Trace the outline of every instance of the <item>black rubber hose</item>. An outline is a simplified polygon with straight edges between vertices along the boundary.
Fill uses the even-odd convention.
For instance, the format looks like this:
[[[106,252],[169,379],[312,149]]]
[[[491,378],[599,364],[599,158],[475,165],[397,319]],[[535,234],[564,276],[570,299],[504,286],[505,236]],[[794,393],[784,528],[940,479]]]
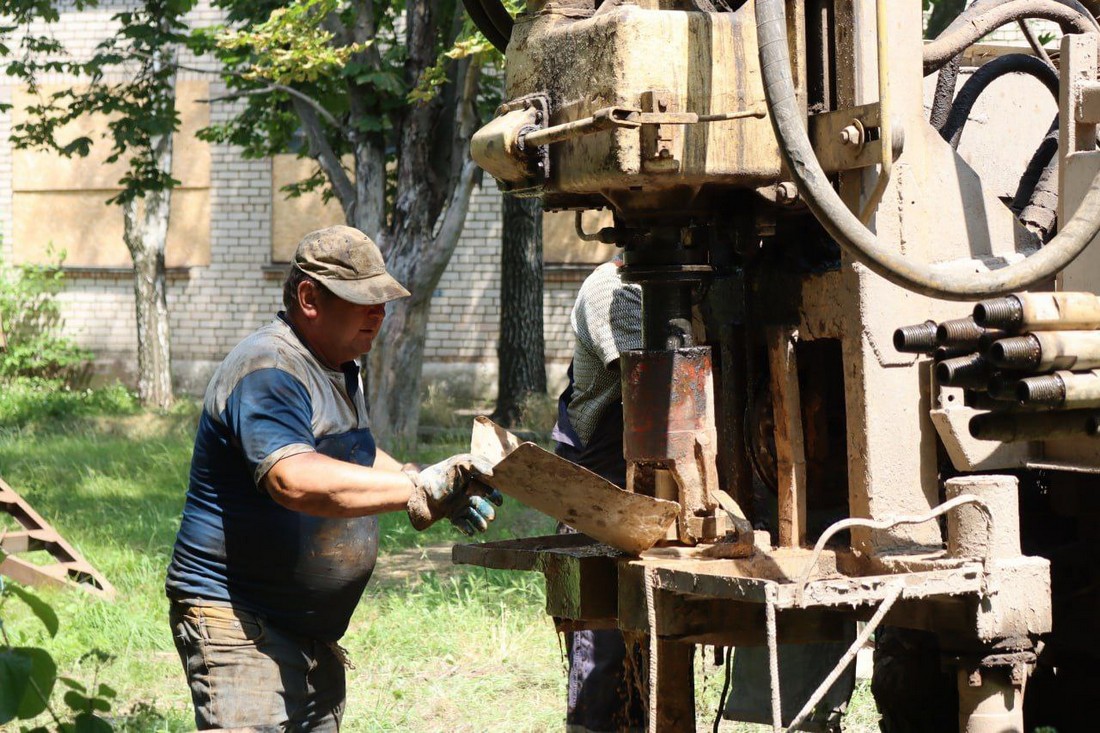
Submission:
[[[925,77],[935,72],[968,47],[990,32],[1003,25],[1025,19],[1035,18],[1048,20],[1058,23],[1064,33],[1081,33],[1100,32],[1100,26],[1088,10],[1076,0],[1005,0],[1001,2],[976,3],[967,9],[942,33],[934,40],[926,44],[923,51],[923,65]]]
[[[963,86],[952,105],[947,119],[939,134],[957,150],[962,132],[977,100],[992,82],[1003,76],[1016,73],[1029,75],[1037,79],[1049,90],[1057,105],[1059,97],[1059,75],[1054,69],[1037,57],[1025,54],[1010,54],[996,59],[978,68],[971,77]]]
[[[511,25],[507,29],[507,33],[503,32],[498,26],[486,8],[486,4],[495,4],[500,5],[500,11],[510,18],[504,6],[497,0],[463,0],[463,4],[472,22],[491,44],[498,49],[501,53],[505,52],[511,33]]]
[[[962,56],[958,54],[940,69],[938,77],[929,121],[932,127],[938,131],[942,129],[947,119],[954,97],[961,64]]]
[[[498,31],[504,42],[502,46],[497,47],[503,54],[511,37],[515,21],[501,0],[474,0],[480,2],[482,7],[490,21]]]
[[[840,199],[818,161],[808,138],[791,76],[784,0],[756,0],[757,32],[762,75],[769,113],[782,155],[808,207],[833,239],[854,258],[892,283],[931,297],[966,300],[1024,290],[1061,270],[1080,254],[1100,231],[1100,176],[1094,179],[1078,210],[1048,245],[1020,261],[993,271],[976,271],[972,268],[944,269],[913,261],[882,245]]]
[[[1055,158],[1058,149],[1059,135],[1059,119],[1056,115],[1043,139],[1034,152],[1019,182],[1018,187],[1010,207],[1019,214],[1028,203],[1036,187],[1044,175],[1044,171],[1057,165]]]
[[[1059,136],[1058,118],[1056,117],[1051,127],[1031,158],[1019,183],[1011,205],[1019,220],[1025,227],[1036,234],[1045,243],[1056,226],[1058,194],[1058,161],[1057,156]]]

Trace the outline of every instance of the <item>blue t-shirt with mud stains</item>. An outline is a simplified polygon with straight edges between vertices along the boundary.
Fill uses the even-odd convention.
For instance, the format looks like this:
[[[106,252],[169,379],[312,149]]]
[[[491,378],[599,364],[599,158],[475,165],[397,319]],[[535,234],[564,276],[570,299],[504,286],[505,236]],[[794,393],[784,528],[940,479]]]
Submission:
[[[376,453],[358,369],[352,362],[338,372],[327,368],[313,355],[281,315],[238,344],[219,367],[207,388],[195,442],[186,502],[165,586],[170,597],[194,603],[230,604],[259,615],[292,634],[331,642],[341,638],[374,568],[377,555],[378,527],[377,517],[339,519],[310,516],[278,505],[258,483],[278,460],[310,451],[366,466],[373,465]]]

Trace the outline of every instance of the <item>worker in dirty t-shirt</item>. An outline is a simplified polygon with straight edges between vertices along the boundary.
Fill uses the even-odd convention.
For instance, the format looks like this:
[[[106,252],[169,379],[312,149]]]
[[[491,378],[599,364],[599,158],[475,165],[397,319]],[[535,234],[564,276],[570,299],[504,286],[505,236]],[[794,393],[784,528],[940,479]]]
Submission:
[[[418,530],[446,517],[467,534],[485,530],[501,497],[470,488],[475,477],[491,473],[491,463],[462,454],[418,472],[375,447],[356,359],[369,350],[383,322],[387,302],[410,294],[387,272],[379,249],[367,236],[350,227],[333,227],[308,234],[299,245],[284,287],[285,311],[237,345],[219,367],[208,386],[197,432],[186,502],[166,582],[173,636],[189,683],[198,729],[259,727],[283,730],[338,731],[345,700],[345,655],[338,643],[373,571],[377,553],[379,513],[405,510]]]
[[[599,266],[582,284],[570,318],[576,339],[567,387],[559,399],[559,417],[552,436],[557,442],[557,454],[590,470],[617,485],[626,488],[626,465],[623,453],[623,415],[619,359],[622,352],[641,348],[641,287],[623,283],[620,273],[622,262],[617,259]],[[622,634],[618,630],[579,631],[566,635],[569,663],[567,702],[567,732],[644,731],[646,726],[641,690],[636,689],[628,669],[628,652]],[[630,651],[631,661],[637,665],[637,650]]]

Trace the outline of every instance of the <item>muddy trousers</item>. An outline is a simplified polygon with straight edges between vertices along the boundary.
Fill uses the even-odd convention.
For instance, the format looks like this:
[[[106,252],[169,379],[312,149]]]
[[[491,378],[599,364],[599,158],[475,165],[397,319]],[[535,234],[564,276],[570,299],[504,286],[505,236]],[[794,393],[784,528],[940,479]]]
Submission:
[[[326,733],[339,731],[345,700],[345,668],[335,649],[324,643],[288,634],[255,615],[233,608],[187,605],[172,601],[169,615],[174,641],[186,674],[194,705],[196,726],[200,730],[248,727],[274,731],[316,731]]]

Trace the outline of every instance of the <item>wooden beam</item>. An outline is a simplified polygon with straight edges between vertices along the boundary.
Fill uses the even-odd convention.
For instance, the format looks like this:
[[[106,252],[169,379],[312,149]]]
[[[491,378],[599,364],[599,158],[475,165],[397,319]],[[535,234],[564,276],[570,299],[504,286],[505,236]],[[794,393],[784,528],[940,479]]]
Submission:
[[[799,547],[806,543],[806,467],[800,393],[795,346],[798,337],[797,330],[785,327],[772,327],[767,330],[767,340],[775,431],[778,490],[778,521],[779,547]]]

